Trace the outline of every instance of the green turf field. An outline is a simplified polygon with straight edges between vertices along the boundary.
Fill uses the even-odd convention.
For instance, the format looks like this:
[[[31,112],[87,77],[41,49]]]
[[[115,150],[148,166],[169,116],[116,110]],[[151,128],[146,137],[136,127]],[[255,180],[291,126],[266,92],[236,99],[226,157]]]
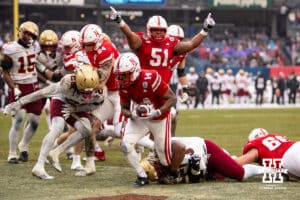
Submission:
[[[30,152],[30,162],[14,165],[6,163],[8,148],[8,131],[10,127],[10,116],[4,116],[1,112],[0,117],[0,128],[1,132],[0,143],[0,200],[8,199],[13,200],[23,199],[32,200],[57,199],[78,199],[86,197],[94,197],[132,193],[141,194],[162,195],[169,196],[169,199],[189,199],[193,200],[200,199],[294,199],[300,199],[300,195],[299,190],[300,186],[300,182],[285,182],[281,184],[263,184],[260,176],[249,179],[247,182],[238,182],[229,180],[208,182],[195,184],[167,185],[161,185],[153,184],[140,188],[132,188],[131,184],[135,180],[136,176],[134,172],[128,165],[118,147],[118,141],[114,142],[112,147],[105,147],[107,159],[105,162],[96,162],[97,172],[95,175],[87,177],[74,177],[75,172],[70,170],[71,161],[65,159],[63,154],[60,159],[63,169],[63,173],[58,173],[47,164],[46,169],[49,174],[55,176],[55,179],[50,181],[40,180],[31,175],[31,170],[37,158],[39,151],[42,138],[47,132],[46,122],[43,119],[36,134],[31,143]],[[193,110],[184,110],[180,111],[177,130],[177,136],[200,136],[211,140],[227,150],[232,154],[239,155],[250,130],[256,127],[262,127],[266,129],[270,132],[286,134],[290,139],[296,140],[300,140],[300,131],[299,127],[300,117],[300,108],[289,108],[287,109],[269,109]]]

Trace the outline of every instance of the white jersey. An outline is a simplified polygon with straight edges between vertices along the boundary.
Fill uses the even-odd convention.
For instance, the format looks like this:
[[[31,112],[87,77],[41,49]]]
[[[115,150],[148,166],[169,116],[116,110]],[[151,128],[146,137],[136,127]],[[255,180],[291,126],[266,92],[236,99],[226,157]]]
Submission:
[[[77,91],[76,86],[75,79],[75,75],[70,74],[63,77],[60,82],[52,84],[49,86],[36,92],[29,95],[23,97],[19,100],[23,105],[41,98],[48,97],[53,97],[54,99],[58,99],[66,103],[76,107],[82,111],[89,111],[93,110],[97,107],[103,102],[105,97],[107,96],[107,92],[106,87],[98,89],[96,89],[88,96]]]
[[[232,75],[227,75],[226,73],[225,78],[225,88],[229,90],[233,90],[235,86],[235,77]]]
[[[206,145],[203,138],[199,137],[171,137],[171,141],[176,140],[174,141],[178,141],[185,145],[185,149],[189,149],[189,148],[193,150],[195,152],[193,153],[202,157],[206,165],[207,161],[207,152]],[[184,165],[188,163],[189,156],[183,160],[181,164]]]
[[[247,77],[243,75],[242,77],[240,74],[237,74],[236,77],[236,85],[237,89],[242,89],[246,90],[248,86],[248,81]]]
[[[27,48],[21,45],[16,41],[12,42],[10,42],[3,45],[3,48],[2,53],[5,55],[9,56],[12,60],[13,64],[10,73],[10,75],[13,81],[18,84],[28,84],[37,82],[37,72],[35,68],[37,54],[38,50],[38,46],[33,45]]]

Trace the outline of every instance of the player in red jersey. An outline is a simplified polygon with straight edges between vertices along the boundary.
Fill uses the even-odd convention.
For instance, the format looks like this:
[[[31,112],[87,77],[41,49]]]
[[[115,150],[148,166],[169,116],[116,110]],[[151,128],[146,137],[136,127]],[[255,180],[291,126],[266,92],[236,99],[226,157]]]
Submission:
[[[36,64],[37,54],[39,50],[37,43],[35,43],[39,35],[39,28],[34,22],[26,21],[20,25],[18,35],[18,41],[11,42],[4,44],[2,50],[3,58],[1,61],[1,66],[3,69],[3,78],[10,88],[9,95],[9,99],[10,103],[16,101],[23,96],[39,90],[39,87],[37,77]],[[19,160],[25,162],[28,160],[29,142],[36,132],[40,120],[40,116],[42,109],[42,100],[38,100],[25,105],[12,117],[12,125],[9,134],[9,148],[8,163],[18,163]],[[26,113],[28,118],[24,131],[22,139],[18,145],[18,147],[21,155],[17,156],[17,147],[18,139]]]
[[[139,157],[135,149],[135,145],[139,140],[150,132],[154,135],[154,144],[162,165],[167,166],[171,165],[171,160],[170,143],[171,130],[170,129],[170,107],[176,104],[176,96],[169,87],[168,84],[163,81],[161,77],[156,71],[152,70],[141,69],[138,57],[132,53],[123,53],[116,61],[114,67],[114,71],[117,75],[122,112],[124,116],[129,118],[127,123],[125,129],[121,143],[121,147],[129,163],[136,171],[138,176],[133,186],[143,186],[149,183],[146,172],[143,169],[139,162]],[[144,107],[146,112],[141,115],[137,114],[136,109],[131,109],[131,104]]]
[[[300,150],[300,142],[290,141],[286,136],[279,134],[269,134],[265,129],[261,128],[256,128],[251,131],[248,138],[248,143],[244,146],[243,151],[243,155],[237,158],[236,160],[239,164],[243,164],[255,162],[260,163],[258,164],[263,165],[263,159],[282,159],[281,163],[283,168],[287,169],[288,173],[299,178],[300,176],[300,158],[299,154]]]
[[[146,69],[152,69],[158,71],[158,72],[166,83],[169,83],[172,73],[170,63],[171,65],[171,60],[174,56],[184,54],[192,50],[198,46],[206,37],[210,29],[212,29],[215,24],[215,20],[211,17],[210,13],[204,21],[203,29],[189,41],[179,41],[176,37],[172,37],[167,35],[167,30],[168,26],[166,20],[162,17],[157,15],[150,18],[147,23],[147,34],[139,32],[137,33],[133,32],[129,26],[125,22],[122,18],[120,13],[116,11],[112,6],[111,8],[110,19],[118,23],[121,30],[127,38],[130,48],[136,53],[140,60],[141,68]],[[183,74],[183,71],[179,72]]]

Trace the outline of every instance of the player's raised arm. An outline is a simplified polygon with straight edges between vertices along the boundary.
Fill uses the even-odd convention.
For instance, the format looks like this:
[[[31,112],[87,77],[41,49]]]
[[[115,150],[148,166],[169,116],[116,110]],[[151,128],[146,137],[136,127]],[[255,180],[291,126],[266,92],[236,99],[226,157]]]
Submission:
[[[131,30],[131,29],[122,18],[121,13],[115,10],[115,8],[111,6],[111,8],[110,6],[111,11],[109,15],[110,20],[115,22],[120,25],[119,26],[121,30],[125,35],[127,37],[128,43],[130,47],[132,50],[136,50],[139,49],[142,43],[142,42],[139,36]]]
[[[209,31],[215,26],[215,22],[213,18],[212,19],[211,14],[210,12],[204,21],[203,26],[200,32],[194,36],[191,40],[184,42],[179,42],[174,48],[174,52],[177,54],[181,54],[186,53],[192,50],[201,44],[208,34]]]

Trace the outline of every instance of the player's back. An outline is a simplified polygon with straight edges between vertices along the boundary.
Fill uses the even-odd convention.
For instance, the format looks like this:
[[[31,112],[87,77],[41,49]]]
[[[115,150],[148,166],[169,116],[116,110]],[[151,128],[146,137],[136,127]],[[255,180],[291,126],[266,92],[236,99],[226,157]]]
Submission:
[[[269,134],[265,136],[258,138],[247,143],[243,149],[243,154],[247,153],[250,149],[255,148],[258,150],[258,163],[262,164],[262,159],[267,158],[271,158],[269,159],[276,158],[282,158],[282,157],[289,147],[295,143],[296,142],[288,140],[285,136],[277,134]]]

